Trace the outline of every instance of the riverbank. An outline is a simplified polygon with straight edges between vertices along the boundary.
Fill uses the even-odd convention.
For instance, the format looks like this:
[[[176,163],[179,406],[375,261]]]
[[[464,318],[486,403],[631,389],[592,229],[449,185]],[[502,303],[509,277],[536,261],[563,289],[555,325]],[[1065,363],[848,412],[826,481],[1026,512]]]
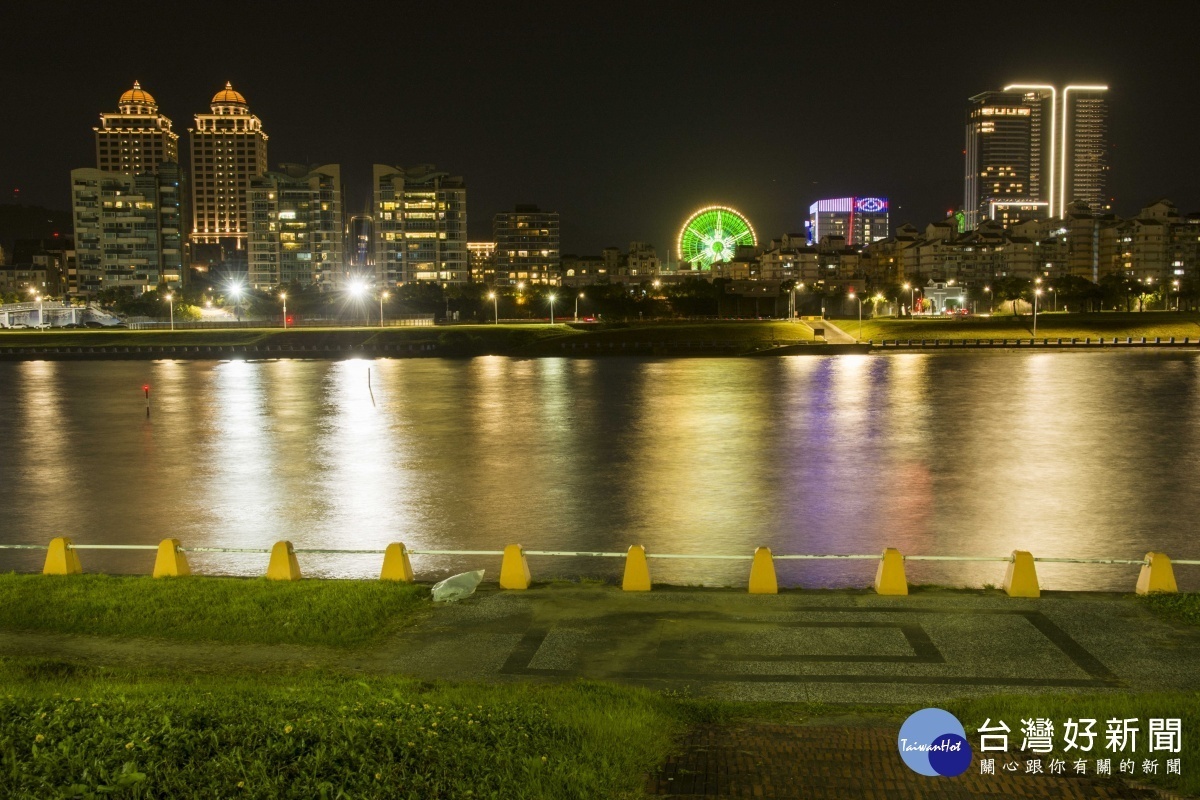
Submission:
[[[1193,344],[1200,340],[1200,315],[1193,313],[1159,312],[1131,313],[1075,314],[1046,312],[1038,314],[1036,338],[1054,341],[1059,339],[1097,342],[1101,338],[1140,341],[1144,338],[1151,344],[1157,339],[1167,342],[1173,338],[1181,343],[1186,336]],[[961,342],[969,340],[1029,340],[1034,338],[1032,315],[1018,317],[938,317],[907,319],[880,318],[863,320],[860,334],[857,320],[839,320],[838,325],[849,334],[865,341],[872,340],[877,344],[885,340],[898,341],[939,340]]]
[[[165,331],[96,330],[0,331],[0,360],[188,359],[205,360],[300,358],[331,359],[347,358],[456,357],[495,355],[518,357],[589,357],[619,355],[682,357],[862,353],[899,347],[936,347],[938,343],[966,348],[1024,347],[1081,349],[1090,346],[1200,347],[1200,315],[1165,312],[1136,314],[1039,314],[1035,342],[1031,317],[878,319],[836,321],[756,321],[466,325],[402,328],[261,328]],[[830,344],[814,336],[813,327],[837,327],[862,344]]]
[[[1137,758],[1134,780],[1185,792],[1200,792],[1200,753],[1189,738],[1200,721],[1194,664],[1200,631],[1177,620],[1195,618],[1196,595],[1176,595],[1170,608],[1126,595],[1049,593],[1039,600],[1021,600],[986,591],[919,590],[901,599],[860,592],[786,592],[776,596],[664,587],[646,595],[600,585],[550,584],[515,593],[488,588],[454,605],[433,604],[423,594],[396,612],[405,623],[382,631],[365,615],[342,624],[371,630],[317,645],[331,599],[289,594],[298,586],[321,584],[348,599],[367,582],[120,578],[97,590],[78,576],[2,576],[0,602],[51,585],[58,611],[18,603],[0,622],[0,752],[0,793],[7,797],[80,796],[109,790],[179,797],[312,797],[324,791],[366,798],[421,797],[635,798],[650,794],[697,795],[694,770],[730,758],[724,786],[738,796],[775,779],[778,796],[835,797],[929,789],[928,784],[899,765],[895,732],[908,713],[933,704],[957,714],[973,743],[985,719],[1005,719],[1012,729],[1010,759],[998,758],[996,776],[980,775],[979,752],[954,795],[1150,797],[1124,785],[1116,761]],[[1001,776],[1000,763],[1039,757],[1019,750],[1021,718],[1139,719],[1142,733],[1133,748],[1113,757],[1113,779],[1094,775],[1095,759],[1109,755],[1099,737],[1086,777],[1022,774]],[[191,603],[200,617],[219,619],[221,610],[198,608],[193,591],[206,584],[221,585],[222,602],[262,603],[270,592],[287,598],[297,615],[286,619],[266,605],[265,621],[308,633],[260,644],[264,621],[236,614],[219,626],[169,629],[175,613]],[[1151,752],[1147,718],[1182,719],[1182,752]],[[1181,774],[1145,774],[1141,761],[1181,758]],[[160,594],[153,611],[145,611],[147,586]],[[139,618],[158,615],[165,624],[155,631]],[[86,634],[89,619],[104,625]]]
[[[813,343],[813,330],[803,323],[778,321],[732,322],[699,323],[675,322],[636,324],[519,324],[381,328],[260,328],[174,331],[85,330],[32,332],[0,331],[0,359],[163,359],[406,357],[502,355],[520,357],[629,354],[662,355],[745,355],[788,345]]]

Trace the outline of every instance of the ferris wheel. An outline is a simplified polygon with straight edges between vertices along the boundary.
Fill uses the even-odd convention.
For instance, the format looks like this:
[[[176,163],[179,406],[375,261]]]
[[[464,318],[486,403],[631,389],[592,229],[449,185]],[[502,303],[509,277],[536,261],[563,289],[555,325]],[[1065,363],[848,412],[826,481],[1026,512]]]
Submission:
[[[737,247],[757,244],[756,235],[747,218],[736,210],[722,206],[710,206],[701,209],[691,215],[683,225],[678,238],[678,252],[680,261],[692,264],[693,269],[711,270],[713,263],[726,261],[734,257]]]

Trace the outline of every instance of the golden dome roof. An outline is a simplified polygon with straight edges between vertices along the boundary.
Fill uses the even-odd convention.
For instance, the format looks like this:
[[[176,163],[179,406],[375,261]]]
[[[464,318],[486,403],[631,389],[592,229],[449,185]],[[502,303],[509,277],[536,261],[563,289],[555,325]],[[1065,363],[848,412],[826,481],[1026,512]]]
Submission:
[[[156,102],[152,95],[141,88],[139,82],[135,81],[132,88],[123,93],[120,98],[119,105],[130,104],[139,104],[156,105]]]
[[[232,88],[231,82],[227,81],[225,88],[214,95],[211,103],[215,105],[234,104],[246,105],[246,101],[243,95]]]

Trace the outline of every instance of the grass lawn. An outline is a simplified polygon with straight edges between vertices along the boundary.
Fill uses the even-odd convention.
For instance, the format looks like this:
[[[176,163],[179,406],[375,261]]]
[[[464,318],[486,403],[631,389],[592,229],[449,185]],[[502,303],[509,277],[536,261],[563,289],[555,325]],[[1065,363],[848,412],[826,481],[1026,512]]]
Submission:
[[[642,690],[587,683],[558,686],[441,686],[401,679],[318,676],[203,678],[142,678],[12,660],[0,664],[0,794],[9,799],[125,797],[216,798],[504,798],[639,798],[644,773],[666,758],[675,735],[706,713],[704,704],[674,700]]]
[[[1155,337],[1200,338],[1200,315],[1169,312],[1148,312],[1142,313],[1065,314],[1061,313],[1038,313],[1038,338],[1066,338],[1131,337],[1139,340],[1143,336],[1152,341]],[[1032,337],[1032,316],[1027,315],[1020,317],[992,317],[893,319],[863,319],[861,338],[865,340],[950,339],[1028,339]],[[851,336],[857,333],[857,320],[840,320],[836,323]]]
[[[318,645],[348,647],[370,643],[404,624],[422,605],[429,590],[418,585],[379,581],[306,580],[295,582],[274,582],[263,579],[204,577],[154,579],[146,576],[117,576],[95,575],[52,576],[0,573],[0,629],[210,641],[234,643]]]
[[[745,350],[812,340],[811,330],[804,325],[779,321],[731,321],[703,323],[675,322],[572,324],[486,324],[399,328],[259,328],[167,331],[96,330],[40,331],[0,331],[0,351],[7,347],[112,347],[275,346],[333,346],[437,344],[443,353],[454,355],[495,354],[530,355],[561,355],[561,343],[615,344],[648,343],[667,346],[693,342],[730,342]]]

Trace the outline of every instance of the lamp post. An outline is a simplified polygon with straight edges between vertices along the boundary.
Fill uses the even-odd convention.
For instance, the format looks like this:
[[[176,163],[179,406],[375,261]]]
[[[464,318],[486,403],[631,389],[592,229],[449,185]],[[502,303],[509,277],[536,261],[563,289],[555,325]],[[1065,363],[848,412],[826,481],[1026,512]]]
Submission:
[[[498,299],[497,294],[494,290],[488,294],[489,299],[492,299],[494,303],[494,309],[495,319],[494,324],[498,324]]]
[[[985,293],[988,295],[989,301],[989,316],[992,316],[994,312],[993,307],[993,303],[994,297],[991,290],[990,286],[985,286],[984,289]]]
[[[1035,288],[1034,292],[1033,309],[1033,338],[1036,339],[1037,329],[1038,298],[1042,291],[1040,288]]]
[[[1179,287],[1180,283],[1178,279],[1172,280],[1172,285],[1175,289],[1176,297],[1175,310],[1178,311],[1179,303]]]
[[[550,293],[548,297],[550,305],[550,324],[553,325],[554,323],[554,302],[556,298],[556,294]]]
[[[1052,287],[1048,287],[1048,291],[1052,292],[1052,300],[1053,302],[1052,309],[1055,313],[1057,310],[1057,294],[1056,289]]]
[[[170,330],[173,331],[174,329],[173,316],[173,294],[169,293],[164,298],[168,303],[169,307],[170,321]]]
[[[858,331],[857,340],[861,340],[862,309],[862,299],[856,295],[852,290],[848,295],[850,299],[858,301]]]
[[[384,301],[390,297],[390,293],[386,291],[383,291],[380,296],[380,328],[384,327]]]
[[[286,331],[288,322],[287,317],[287,309],[286,302],[287,296],[286,292],[281,292],[280,297],[283,307],[283,327]]]
[[[579,300],[586,296],[582,293],[578,293],[575,299],[575,304],[574,321],[578,323],[579,304]]]

